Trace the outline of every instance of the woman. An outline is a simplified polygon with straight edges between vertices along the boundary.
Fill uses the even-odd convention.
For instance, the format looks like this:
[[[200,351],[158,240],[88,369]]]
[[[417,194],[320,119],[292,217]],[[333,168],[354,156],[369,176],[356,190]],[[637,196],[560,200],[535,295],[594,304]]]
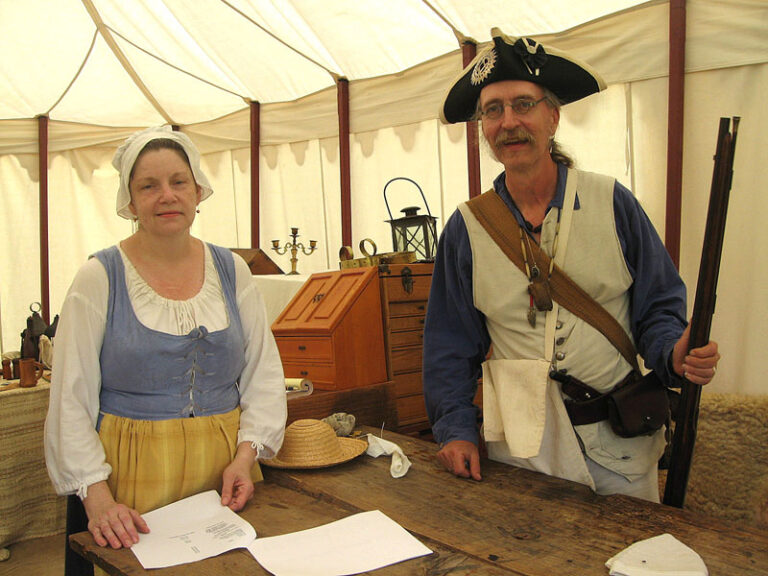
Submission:
[[[262,302],[246,263],[227,249],[204,243],[189,233],[199,204],[213,192],[200,168],[198,151],[186,135],[163,128],[152,128],[132,135],[118,150],[112,163],[120,172],[117,213],[138,223],[136,233],[89,259],[77,273],[63,305],[55,342],[50,406],[46,422],[45,451],[50,476],[58,494],[78,494],[84,506],[90,531],[99,546],[130,547],[148,527],[139,514],[204,490],[220,488],[222,504],[238,512],[254,494],[253,480],[262,479],[255,459],[274,457],[282,443],[286,418],[286,401],[282,366]]]

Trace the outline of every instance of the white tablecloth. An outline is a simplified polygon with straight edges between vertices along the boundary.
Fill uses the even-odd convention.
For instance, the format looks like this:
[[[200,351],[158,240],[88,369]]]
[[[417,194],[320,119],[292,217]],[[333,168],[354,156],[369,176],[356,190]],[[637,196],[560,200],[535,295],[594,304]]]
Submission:
[[[267,311],[267,318],[270,325],[274,322],[293,297],[300,289],[309,277],[309,275],[297,274],[299,275],[254,275],[253,280],[256,284],[264,299]]]

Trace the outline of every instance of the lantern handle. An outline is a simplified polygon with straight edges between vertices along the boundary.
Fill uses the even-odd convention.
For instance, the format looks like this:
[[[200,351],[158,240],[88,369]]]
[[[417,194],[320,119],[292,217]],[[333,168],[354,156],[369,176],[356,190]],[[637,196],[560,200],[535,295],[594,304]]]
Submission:
[[[387,187],[393,182],[397,180],[405,180],[410,182],[415,185],[421,194],[423,201],[427,211],[428,216],[432,216],[424,194],[420,186],[413,180],[409,178],[405,177],[396,177],[389,180],[385,185],[383,193],[385,202],[389,216],[390,220],[393,220],[392,214],[387,201],[386,192]]]

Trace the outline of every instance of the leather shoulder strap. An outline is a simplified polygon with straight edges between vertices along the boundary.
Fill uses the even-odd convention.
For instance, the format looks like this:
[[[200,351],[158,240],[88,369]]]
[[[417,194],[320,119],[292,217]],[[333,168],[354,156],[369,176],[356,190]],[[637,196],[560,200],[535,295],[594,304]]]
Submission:
[[[636,350],[624,329],[612,315],[571,279],[568,275],[555,265],[550,278],[550,288],[552,296],[558,303],[602,333],[619,351],[635,370],[639,372]],[[525,274],[525,264],[519,239],[520,226],[499,195],[492,189],[468,201],[467,205],[473,214],[504,253]],[[550,258],[535,242],[531,244],[534,260],[540,263],[543,270],[548,270]]]

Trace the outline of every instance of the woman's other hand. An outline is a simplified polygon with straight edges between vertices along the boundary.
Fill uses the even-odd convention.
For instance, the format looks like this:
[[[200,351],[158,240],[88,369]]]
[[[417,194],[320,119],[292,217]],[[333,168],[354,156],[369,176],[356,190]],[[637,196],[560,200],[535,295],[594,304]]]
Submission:
[[[115,549],[128,548],[139,541],[139,533],[149,533],[149,527],[141,516],[136,510],[115,501],[105,481],[101,481],[88,487],[87,496],[83,502],[88,518],[88,528],[98,545],[104,547],[108,545]]]
[[[236,512],[240,511],[253,496],[254,492],[254,486],[251,476],[251,470],[256,460],[256,453],[249,442],[243,442],[238,447],[236,455],[231,464],[227,466],[223,473],[222,494],[221,503]]]

